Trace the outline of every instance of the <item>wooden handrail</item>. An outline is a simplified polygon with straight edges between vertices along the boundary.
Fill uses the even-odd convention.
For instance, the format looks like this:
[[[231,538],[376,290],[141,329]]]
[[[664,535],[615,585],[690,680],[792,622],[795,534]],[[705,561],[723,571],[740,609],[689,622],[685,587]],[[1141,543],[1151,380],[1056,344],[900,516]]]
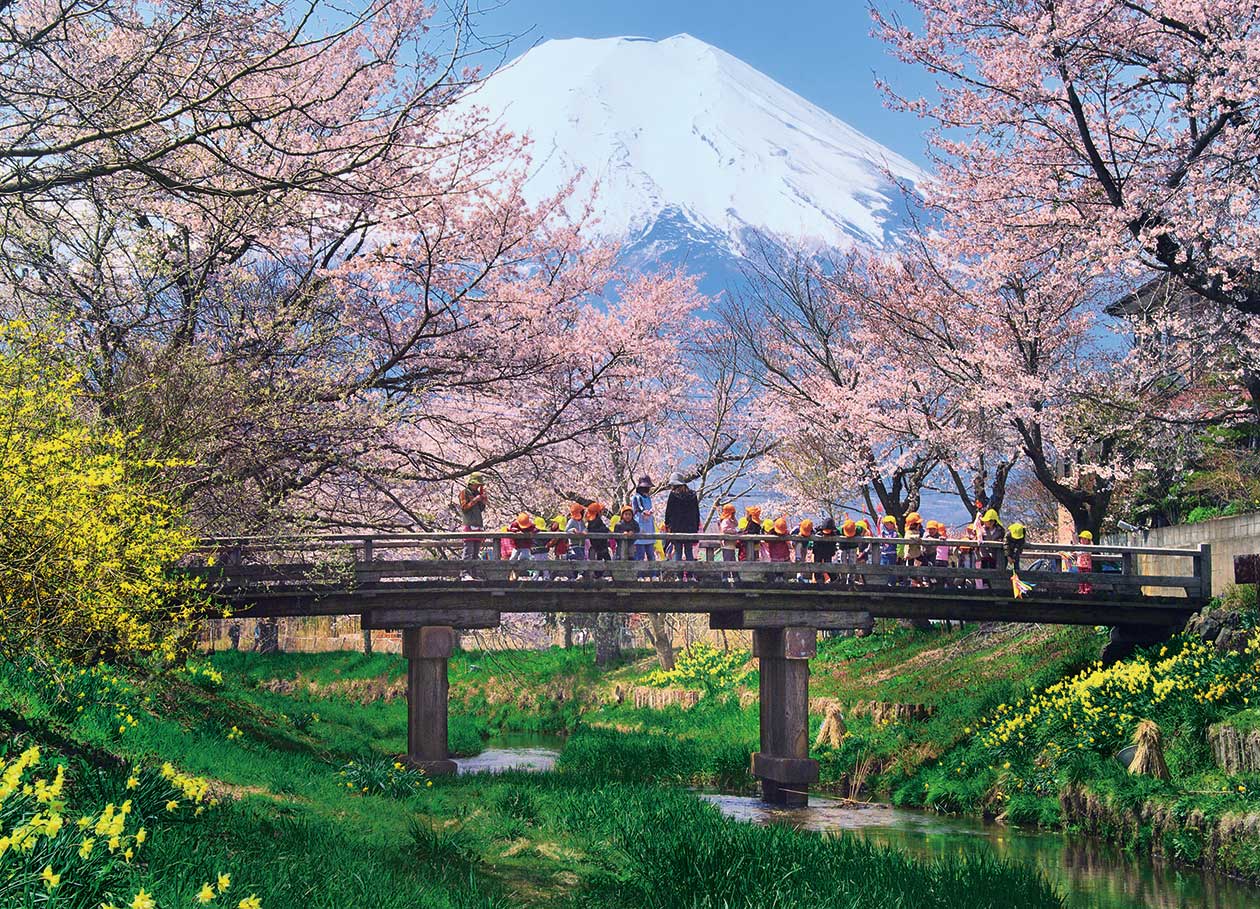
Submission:
[[[500,530],[440,531],[399,534],[347,534],[277,537],[210,537],[198,541],[195,551],[218,550],[238,547],[256,552],[298,547],[334,546],[348,544],[386,549],[394,547],[461,544],[466,541],[496,542],[500,540],[566,540],[574,538],[623,542],[628,539],[673,542],[756,543],[769,542],[809,543],[823,541],[843,549],[875,545],[905,545],[908,541],[903,537],[896,537],[794,536],[740,534],[652,532],[595,534],[542,531],[532,534],[516,534]],[[1088,552],[1100,558],[1120,557],[1126,554],[1194,558],[1202,556],[1200,549],[1178,549],[1147,547],[1132,547],[1098,544],[1064,544],[1028,541],[1023,550],[1024,557],[1051,556],[1066,552]],[[1004,541],[990,541],[923,537],[909,539],[916,545],[998,551],[1004,549]]]

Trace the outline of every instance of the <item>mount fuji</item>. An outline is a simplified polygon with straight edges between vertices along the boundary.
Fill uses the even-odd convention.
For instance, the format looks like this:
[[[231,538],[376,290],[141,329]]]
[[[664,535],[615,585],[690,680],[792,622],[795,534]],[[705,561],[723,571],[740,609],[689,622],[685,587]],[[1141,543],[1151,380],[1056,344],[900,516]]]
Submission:
[[[891,250],[907,226],[906,191],[928,179],[919,167],[731,55],[687,34],[661,40],[629,38],[547,40],[492,74],[468,98],[500,126],[532,138],[532,162],[526,190],[532,201],[548,196],[578,177],[577,200],[585,201],[593,190],[597,232],[622,244],[623,260],[636,265],[683,264],[705,276],[705,290],[720,291],[739,275],[739,262],[755,246],[768,240],[819,253],[858,245]]]

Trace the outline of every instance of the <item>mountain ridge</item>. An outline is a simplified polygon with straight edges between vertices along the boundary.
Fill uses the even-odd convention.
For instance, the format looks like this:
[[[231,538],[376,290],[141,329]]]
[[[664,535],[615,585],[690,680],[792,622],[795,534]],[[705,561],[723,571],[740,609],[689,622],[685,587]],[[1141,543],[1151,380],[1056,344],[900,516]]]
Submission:
[[[597,233],[623,243],[629,255],[672,261],[705,259],[711,271],[729,271],[758,241],[767,240],[822,252],[859,244],[878,249],[893,248],[906,224],[903,184],[911,188],[928,178],[915,164],[725,51],[683,33],[661,40],[639,37],[557,39],[541,43],[490,75],[470,98],[494,122],[534,140],[526,195],[543,199],[576,177],[581,200],[593,191]]]

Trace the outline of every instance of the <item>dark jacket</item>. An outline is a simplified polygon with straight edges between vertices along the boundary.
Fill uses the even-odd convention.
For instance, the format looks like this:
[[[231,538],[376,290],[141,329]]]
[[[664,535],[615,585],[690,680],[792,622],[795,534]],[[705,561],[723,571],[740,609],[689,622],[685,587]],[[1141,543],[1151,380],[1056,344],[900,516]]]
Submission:
[[[698,500],[694,491],[686,487],[672,489],[667,500],[664,518],[664,522],[670,531],[678,533],[698,533],[700,526],[700,513]]]
[[[641,530],[638,522],[632,518],[628,519],[622,518],[616,526],[616,533],[625,537],[619,543],[619,548],[618,558],[625,560],[632,560],[635,555],[634,545]]]
[[[820,563],[829,563],[833,561],[837,550],[836,533],[834,526],[829,528],[825,527],[815,536],[813,543],[814,561]]]
[[[1026,539],[1015,539],[1008,531],[1005,537],[1005,551],[1009,567],[1018,571],[1018,565],[1026,543]]]
[[[592,537],[589,541],[591,559],[610,559],[610,540],[606,538],[598,539]],[[601,515],[587,522],[586,527],[587,534],[592,536],[610,533],[610,528]]]

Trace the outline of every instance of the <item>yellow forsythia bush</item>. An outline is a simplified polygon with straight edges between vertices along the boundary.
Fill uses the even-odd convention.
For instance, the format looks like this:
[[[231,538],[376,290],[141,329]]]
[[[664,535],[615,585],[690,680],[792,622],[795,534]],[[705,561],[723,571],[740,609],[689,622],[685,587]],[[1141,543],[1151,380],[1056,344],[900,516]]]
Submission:
[[[182,526],[176,509],[156,491],[154,479],[171,464],[134,457],[123,432],[94,424],[79,396],[80,378],[61,356],[55,340],[20,323],[0,323],[0,548],[0,649],[11,652],[31,646],[76,657],[113,653],[162,653],[173,658],[178,638],[185,632],[200,601],[200,584],[171,570],[195,542]]]

